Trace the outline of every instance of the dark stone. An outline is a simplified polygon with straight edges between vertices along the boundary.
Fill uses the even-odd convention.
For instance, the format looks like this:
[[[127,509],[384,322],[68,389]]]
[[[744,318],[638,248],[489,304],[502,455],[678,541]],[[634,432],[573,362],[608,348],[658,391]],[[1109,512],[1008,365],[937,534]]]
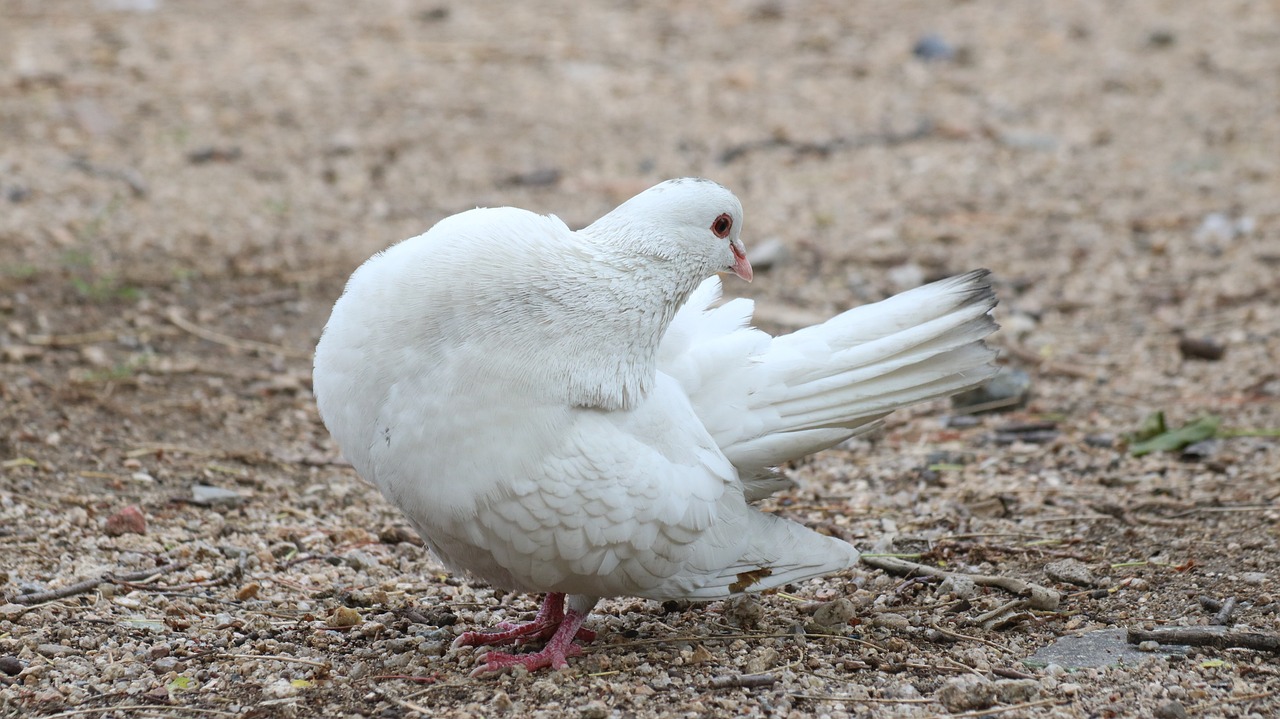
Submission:
[[[956,50],[952,45],[939,35],[931,33],[922,36],[917,40],[912,50],[914,56],[924,61],[939,62],[953,60],[956,56]]]
[[[1031,376],[1021,369],[1005,368],[1001,372],[978,387],[952,397],[952,406],[957,409],[963,409],[971,413],[1002,412],[1017,409],[1025,406],[1030,397],[1031,389]]]

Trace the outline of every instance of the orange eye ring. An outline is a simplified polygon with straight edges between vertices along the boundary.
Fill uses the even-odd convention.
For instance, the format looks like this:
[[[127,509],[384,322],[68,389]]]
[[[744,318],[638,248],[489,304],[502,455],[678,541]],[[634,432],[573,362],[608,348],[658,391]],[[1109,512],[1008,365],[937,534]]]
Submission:
[[[711,226],[711,231],[719,238],[723,238],[727,237],[732,227],[733,221],[729,214],[725,213],[717,217]]]

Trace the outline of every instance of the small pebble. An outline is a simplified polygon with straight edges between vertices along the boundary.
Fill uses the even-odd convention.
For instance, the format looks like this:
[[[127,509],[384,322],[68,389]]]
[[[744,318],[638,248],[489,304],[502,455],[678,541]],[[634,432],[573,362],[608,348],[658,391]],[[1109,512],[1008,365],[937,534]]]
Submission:
[[[1210,338],[1193,338],[1184,336],[1178,340],[1178,349],[1183,359],[1214,361],[1221,360],[1225,353],[1225,346]]]
[[[970,578],[956,574],[952,574],[945,578],[942,583],[938,586],[937,592],[942,595],[950,595],[958,599],[971,599],[975,597],[978,592],[976,583]]]
[[[948,61],[954,59],[956,55],[956,51],[954,47],[938,34],[930,33],[922,36],[917,40],[912,50],[914,56],[925,61]]]
[[[422,544],[421,540],[413,530],[403,525],[387,525],[379,531],[378,536],[379,541],[385,544],[398,544],[403,543],[418,544]]]
[[[762,619],[764,615],[764,610],[758,601],[750,595],[738,595],[725,601],[723,607],[724,615],[739,626],[749,628],[756,626]]]
[[[20,673],[24,667],[23,663],[15,656],[10,655],[0,656],[0,672],[10,676],[14,676]]]
[[[0,620],[9,621],[15,620],[27,611],[28,607],[24,605],[15,603],[0,605]]]
[[[1150,47],[1157,48],[1166,48],[1176,44],[1176,36],[1172,30],[1166,29],[1157,29],[1151,31],[1147,37],[1147,43]]]
[[[871,626],[876,627],[894,630],[905,630],[910,628],[910,622],[907,617],[900,614],[892,613],[881,613],[872,617],[870,621]]]
[[[714,660],[714,655],[702,645],[698,645],[693,651],[690,660],[689,660],[691,664],[697,664],[710,662]]]
[[[579,717],[582,719],[605,719],[610,715],[609,707],[603,702],[598,700],[589,703],[579,710]]]
[[[362,621],[361,615],[354,609],[347,607],[336,607],[329,616],[327,623],[328,626],[338,628],[355,626]]]
[[[1202,461],[1210,459],[1218,452],[1222,445],[1222,440],[1216,439],[1207,439],[1188,445],[1182,449],[1179,455],[1180,459],[1187,461]]]
[[[823,628],[836,629],[845,628],[849,621],[856,615],[856,608],[853,602],[843,597],[830,602],[824,603],[813,614],[813,624]]]
[[[950,680],[938,691],[936,698],[949,712],[962,712],[988,708],[996,702],[996,692],[995,685],[984,677],[973,675],[964,675]]]
[[[744,667],[744,673],[751,675],[757,675],[765,673],[777,663],[780,657],[780,653],[776,650],[770,647],[766,647],[756,656],[749,660]]]
[[[500,184],[510,186],[547,187],[556,185],[561,181],[563,174],[559,168],[551,167],[544,167],[525,172],[509,174]]]
[[[110,537],[116,537],[126,534],[146,535],[147,526],[146,519],[141,509],[135,505],[131,505],[108,517],[104,527],[104,533]]]
[[[952,407],[959,409],[964,409],[974,412],[1005,412],[1025,406],[1030,397],[1032,381],[1030,374],[1022,370],[1006,367],[998,374],[975,389],[960,393],[952,397]]]
[[[380,565],[381,563],[378,558],[362,550],[354,550],[347,553],[342,556],[342,563],[357,571],[363,571]]]
[[[1156,707],[1152,715],[1158,719],[1185,719],[1189,716],[1187,711],[1181,703],[1177,701],[1170,700]]]
[[[980,425],[982,422],[981,418],[973,415],[953,415],[946,418],[944,422],[945,426],[950,429],[962,429],[974,427]]]
[[[1266,582],[1267,576],[1261,572],[1246,572],[1240,575],[1240,580],[1245,584],[1256,586],[1261,586]]]
[[[1040,683],[1035,679],[999,679],[994,682],[996,700],[1004,704],[1013,704],[1026,702],[1035,699],[1040,692]]]
[[[199,505],[209,506],[218,505],[233,505],[241,503],[245,500],[245,496],[235,491],[207,485],[198,485],[192,486],[192,502]]]
[[[1139,643],[1137,647],[1139,651],[1148,652],[1154,652],[1159,650],[1160,646],[1158,642],[1152,640],[1148,640]]]
[[[1054,581],[1067,583],[1083,587],[1095,586],[1096,580],[1091,570],[1081,561],[1069,558],[1051,562],[1045,566],[1046,575]]]
[[[299,693],[300,687],[296,686],[287,679],[281,678],[269,684],[262,689],[263,694],[269,697],[274,698],[281,699],[293,696]]]

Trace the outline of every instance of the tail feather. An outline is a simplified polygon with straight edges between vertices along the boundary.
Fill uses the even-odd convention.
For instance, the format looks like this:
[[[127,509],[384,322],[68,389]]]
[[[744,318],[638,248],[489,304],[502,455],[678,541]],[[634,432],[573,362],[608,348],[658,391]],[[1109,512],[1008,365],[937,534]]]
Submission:
[[[660,368],[679,381],[717,443],[744,477],[767,477],[766,468],[812,453],[874,428],[885,415],[905,406],[954,394],[979,384],[995,374],[994,353],[982,340],[997,328],[990,314],[996,302],[986,270],[978,270],[905,292],[878,303],[855,308],[824,322],[775,339],[748,326],[751,303],[740,299],[709,310],[719,295],[719,280],[708,280],[677,315],[660,350]],[[765,496],[770,483],[762,482],[758,492],[748,486],[749,499]]]
[[[682,598],[696,600],[716,600],[743,593],[763,591],[806,579],[825,575],[853,566],[858,561],[859,553],[852,545],[840,539],[819,534],[801,525],[778,516],[757,512],[752,508],[749,519],[749,531],[752,541],[737,561],[717,572],[699,579],[696,587],[686,587],[678,594]]]

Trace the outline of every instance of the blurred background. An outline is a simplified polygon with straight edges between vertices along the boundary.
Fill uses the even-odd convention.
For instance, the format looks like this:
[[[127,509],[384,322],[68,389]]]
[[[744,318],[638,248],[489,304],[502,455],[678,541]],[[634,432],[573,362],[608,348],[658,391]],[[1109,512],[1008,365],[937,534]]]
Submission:
[[[801,479],[820,479],[859,508],[840,530],[871,538],[886,530],[878,516],[925,534],[985,517],[1010,526],[1043,515],[1093,516],[1128,497],[1172,498],[1184,503],[1275,503],[1280,460],[1274,437],[1280,410],[1280,4],[1263,0],[1078,2],[721,0],[576,2],[68,0],[0,0],[0,498],[16,577],[56,583],[120,564],[117,545],[90,542],[113,510],[136,501],[152,521],[152,554],[210,535],[264,548],[282,537],[280,507],[318,546],[398,520],[339,463],[309,396],[310,351],[348,274],[370,254],[471,206],[516,205],[583,226],[638,191],[669,177],[704,175],[732,188],[745,204],[744,238],[758,274],[753,285],[727,281],[727,293],[757,297],[757,322],[771,331],[789,331],[855,305],[979,266],[994,270],[1004,363],[1021,373],[1011,435],[994,420],[951,426],[907,412],[883,440],[794,469]],[[1123,438],[1159,409],[1172,428],[1210,414],[1230,432],[1192,454],[1127,455]],[[1088,543],[1157,555],[1194,530],[1085,524],[1053,526]],[[1275,570],[1275,509],[1193,529],[1259,537],[1254,568]],[[196,484],[239,493],[244,504],[227,515],[181,502]],[[1224,573],[1235,569],[1240,546],[1219,558]],[[386,573],[419,571],[405,559]]]

